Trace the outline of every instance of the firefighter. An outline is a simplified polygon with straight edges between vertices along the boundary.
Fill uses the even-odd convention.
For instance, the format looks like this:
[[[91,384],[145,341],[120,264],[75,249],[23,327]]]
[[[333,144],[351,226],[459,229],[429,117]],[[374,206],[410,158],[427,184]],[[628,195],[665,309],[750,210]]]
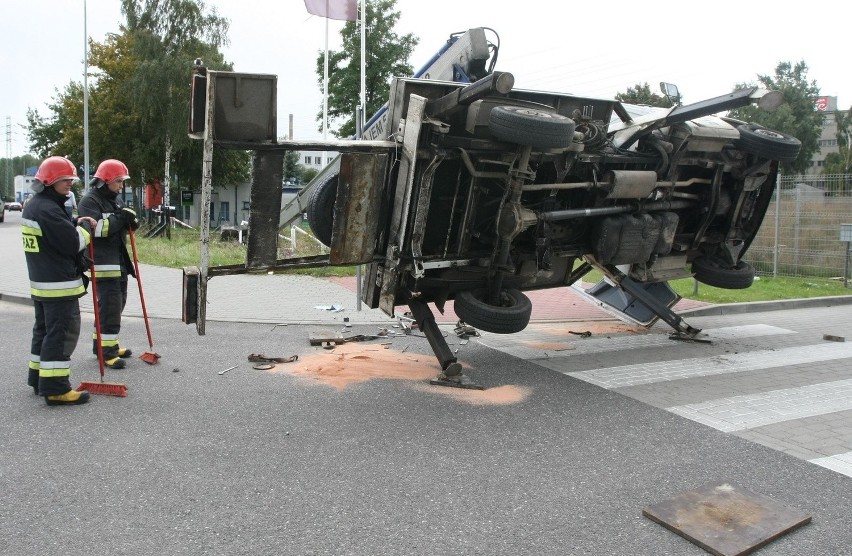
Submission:
[[[32,188],[35,194],[27,203],[22,213],[23,248],[25,253],[35,314],[28,378],[28,383],[37,395],[44,396],[48,405],[75,405],[89,402],[89,392],[73,390],[70,384],[70,359],[79,338],[80,326],[79,298],[86,293],[83,275],[85,261],[82,253],[87,247],[95,221],[90,218],[79,218],[72,222],[66,215],[64,204],[73,181],[77,178],[75,165],[63,157],[54,156],[46,159],[39,167]]]
[[[126,366],[125,359],[132,355],[132,351],[119,345],[121,318],[127,298],[128,275],[135,276],[134,267],[127,250],[127,228],[138,229],[139,222],[134,211],[124,205],[118,194],[130,176],[126,165],[118,159],[108,159],[99,165],[90,183],[90,190],[78,204],[78,215],[94,218],[98,221],[93,233],[94,251],[94,268],[97,287],[101,341],[105,366],[118,370]],[[93,353],[97,354],[97,331],[93,335]]]

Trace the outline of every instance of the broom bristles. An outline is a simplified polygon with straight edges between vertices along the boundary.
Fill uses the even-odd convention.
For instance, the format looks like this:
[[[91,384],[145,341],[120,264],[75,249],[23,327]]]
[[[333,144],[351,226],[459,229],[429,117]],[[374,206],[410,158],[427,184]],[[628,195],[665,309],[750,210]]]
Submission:
[[[127,397],[127,386],[119,383],[97,382],[81,382],[80,386],[77,389],[78,391],[85,390],[91,394],[123,397]]]

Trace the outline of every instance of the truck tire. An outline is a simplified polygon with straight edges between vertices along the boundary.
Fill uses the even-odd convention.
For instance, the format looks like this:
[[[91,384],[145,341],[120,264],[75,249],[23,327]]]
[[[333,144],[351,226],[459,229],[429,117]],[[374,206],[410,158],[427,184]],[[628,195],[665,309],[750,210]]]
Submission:
[[[307,206],[307,218],[314,236],[325,245],[330,247],[332,240],[334,206],[336,199],[338,180],[338,174],[333,174],[326,177],[313,188]]]
[[[733,142],[735,147],[763,158],[781,161],[791,161],[796,159],[801,149],[801,142],[796,138],[789,135],[766,128],[756,124],[745,124],[737,127],[741,137]]]
[[[509,334],[518,332],[526,328],[529,323],[532,309],[532,304],[529,298],[519,290],[513,289],[506,289],[501,292],[501,306],[494,306],[484,302],[487,292],[484,288],[470,291],[462,291],[456,294],[454,304],[454,311],[459,318],[466,323],[483,331],[501,334]]]
[[[743,261],[738,262],[734,268],[726,268],[716,263],[710,257],[699,257],[693,261],[692,268],[695,280],[710,286],[726,289],[744,289],[750,287],[754,280],[755,273],[753,268],[747,263]]]
[[[514,106],[499,106],[492,109],[489,115],[489,128],[491,132],[498,140],[543,149],[553,149],[566,148],[571,145],[576,125],[572,119],[557,113],[528,107]]]

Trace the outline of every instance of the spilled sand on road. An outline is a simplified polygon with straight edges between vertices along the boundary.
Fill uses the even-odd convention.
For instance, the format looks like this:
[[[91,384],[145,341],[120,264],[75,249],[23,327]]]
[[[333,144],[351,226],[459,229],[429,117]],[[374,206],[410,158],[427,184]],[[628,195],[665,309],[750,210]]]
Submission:
[[[295,362],[277,365],[266,372],[273,373],[284,373],[304,378],[342,391],[351,385],[374,379],[390,379],[425,382],[437,376],[440,370],[433,356],[416,353],[408,353],[381,345],[359,345],[346,343],[338,345],[332,350],[317,351],[303,355]],[[531,389],[508,385],[482,390],[459,389],[421,384],[418,389],[433,394],[443,395],[475,405],[507,405],[521,402],[529,396]]]
[[[570,336],[580,338],[579,333],[590,332],[592,337],[611,334],[632,334],[644,332],[648,330],[641,326],[618,322],[607,321],[602,322],[583,321],[585,322],[574,322],[555,325],[551,324],[535,326],[535,329],[539,332],[555,336]]]
[[[604,336],[612,334],[634,334],[646,331],[645,327],[618,322],[610,322],[585,321],[560,324],[551,323],[538,325],[531,325],[527,330],[534,330],[539,333],[559,337],[567,337],[576,338],[577,342],[590,338]],[[530,348],[545,351],[568,351],[576,349],[576,344],[572,342],[550,341],[544,340],[520,340],[520,343]]]
[[[523,344],[533,349],[545,351],[561,351],[572,350],[576,348],[572,344],[564,342],[552,342],[530,341],[522,341]]]

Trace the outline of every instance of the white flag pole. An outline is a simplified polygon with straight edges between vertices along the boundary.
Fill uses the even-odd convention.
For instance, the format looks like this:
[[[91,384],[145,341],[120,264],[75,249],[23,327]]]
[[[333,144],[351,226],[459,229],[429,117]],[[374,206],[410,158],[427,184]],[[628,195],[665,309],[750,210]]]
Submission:
[[[88,192],[89,186],[89,135],[88,112],[88,84],[87,80],[88,68],[88,61],[87,44],[88,40],[87,29],[87,9],[86,0],[83,1],[84,12],[84,72],[83,79],[84,87],[83,120],[84,150],[83,193]]]
[[[366,93],[365,54],[366,0],[360,0],[360,72],[360,88],[358,112],[356,116],[357,128],[357,139],[363,139],[364,128],[366,123],[366,102],[365,97]],[[358,265],[357,270],[357,287],[356,310],[361,312],[362,282],[362,265]]]
[[[366,76],[365,72],[366,62],[365,58],[366,14],[366,0],[360,0],[360,12],[361,16],[360,21],[361,28],[360,41],[361,39],[360,62],[360,95],[359,99],[362,113],[362,126],[366,115]]]
[[[329,18],[325,16],[325,52],[324,61],[323,112],[323,141],[327,140],[328,116],[328,100],[329,70],[328,32]],[[323,150],[320,169],[324,167],[327,154]],[[329,0],[326,0],[326,15],[328,15],[328,6]]]

